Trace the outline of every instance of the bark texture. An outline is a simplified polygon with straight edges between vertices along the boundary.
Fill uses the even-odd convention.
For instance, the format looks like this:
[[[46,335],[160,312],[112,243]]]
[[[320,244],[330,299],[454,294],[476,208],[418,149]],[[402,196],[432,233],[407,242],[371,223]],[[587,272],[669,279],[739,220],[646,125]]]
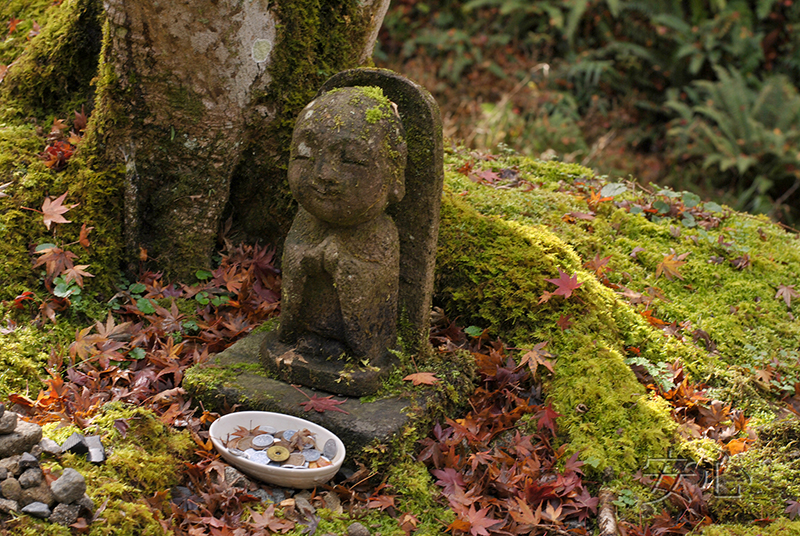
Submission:
[[[135,263],[142,249],[171,275],[184,276],[208,264],[225,206],[240,221],[256,222],[245,236],[273,242],[280,238],[281,224],[270,226],[263,222],[289,220],[293,207],[286,201],[285,162],[294,117],[330,73],[360,64],[370,55],[389,0],[335,2],[324,0],[184,0],[173,2],[150,0],[107,0],[104,5],[107,17],[95,122],[105,160],[125,162],[124,208],[125,244],[129,261]],[[229,206],[231,180],[234,173],[245,187]],[[332,51],[328,46],[342,46],[347,41],[345,49]]]

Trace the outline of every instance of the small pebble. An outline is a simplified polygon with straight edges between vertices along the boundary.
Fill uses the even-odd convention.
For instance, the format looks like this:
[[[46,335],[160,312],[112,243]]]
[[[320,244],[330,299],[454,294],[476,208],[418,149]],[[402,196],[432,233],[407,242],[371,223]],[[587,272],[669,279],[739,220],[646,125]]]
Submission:
[[[41,519],[46,519],[50,517],[51,511],[48,505],[41,502],[33,502],[22,508],[21,512]]]
[[[20,485],[23,489],[31,488],[37,486],[42,482],[43,478],[43,474],[41,469],[37,467],[33,468],[26,469],[18,478]]]
[[[81,508],[80,504],[71,504],[69,505],[61,503],[56,506],[49,517],[49,521],[52,523],[56,523],[65,526],[69,526],[77,521]]]
[[[63,451],[61,447],[58,443],[53,440],[49,438],[43,438],[39,444],[43,452],[56,456],[62,455]]]
[[[24,452],[20,457],[18,461],[19,467],[19,471],[23,472],[31,468],[35,468],[39,467],[38,459],[29,452]]]
[[[18,511],[19,510],[19,506],[17,501],[6,499],[0,499],[0,513],[4,513],[6,514]]]
[[[348,526],[347,531],[347,536],[370,536],[369,530],[362,524],[358,522],[355,522]]]
[[[64,452],[71,452],[75,454],[86,454],[88,451],[88,446],[83,435],[76,432],[71,435],[61,446]]]

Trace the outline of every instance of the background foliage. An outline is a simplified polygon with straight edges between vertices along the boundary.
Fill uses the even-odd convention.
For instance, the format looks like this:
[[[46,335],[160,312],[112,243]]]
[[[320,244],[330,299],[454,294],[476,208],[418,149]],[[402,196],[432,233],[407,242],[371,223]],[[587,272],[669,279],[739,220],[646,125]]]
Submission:
[[[409,74],[433,89],[444,109],[447,134],[459,137],[475,148],[494,149],[500,142],[523,154],[581,163],[612,174],[635,176],[716,197],[738,209],[767,214],[791,223],[799,217],[790,207],[796,205],[800,156],[795,127],[800,77],[800,34],[794,30],[800,19],[800,4],[792,0],[576,0],[546,0],[534,2],[519,0],[399,0],[387,16],[376,61]]]

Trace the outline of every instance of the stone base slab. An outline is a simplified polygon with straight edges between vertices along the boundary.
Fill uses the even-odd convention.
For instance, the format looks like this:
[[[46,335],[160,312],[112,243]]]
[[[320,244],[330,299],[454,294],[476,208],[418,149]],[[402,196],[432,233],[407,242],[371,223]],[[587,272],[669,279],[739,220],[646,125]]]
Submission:
[[[305,411],[301,404],[313,396],[326,397],[329,393],[305,387],[296,388],[287,383],[268,377],[260,361],[260,349],[266,338],[273,332],[261,331],[249,335],[215,356],[206,363],[193,367],[187,372],[183,385],[192,396],[202,401],[205,409],[228,413],[233,406],[238,410],[268,411],[297,416],[318,424],[328,429],[340,437],[348,450],[348,459],[373,442],[387,443],[408,424],[414,420],[414,415],[425,410],[424,400],[403,396],[380,399],[372,402],[363,402],[357,398],[334,396],[336,400],[345,401],[337,407],[348,413]]]

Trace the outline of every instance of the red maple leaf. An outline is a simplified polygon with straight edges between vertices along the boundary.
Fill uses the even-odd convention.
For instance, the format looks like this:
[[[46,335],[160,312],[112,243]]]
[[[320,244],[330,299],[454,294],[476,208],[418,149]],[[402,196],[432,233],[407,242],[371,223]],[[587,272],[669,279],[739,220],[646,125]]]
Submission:
[[[502,520],[498,520],[486,515],[489,509],[488,507],[482,508],[476,511],[474,505],[470,505],[469,509],[466,513],[467,521],[470,526],[469,531],[472,536],[489,536],[488,529],[502,523]]]
[[[315,393],[308,401],[300,403],[306,412],[314,410],[320,413],[327,411],[337,411],[346,414],[350,414],[337,406],[345,403],[345,401],[338,401],[334,399],[332,395],[325,397],[318,397]]]
[[[453,468],[449,467],[441,470],[432,470],[431,474],[437,478],[436,484],[443,488],[442,492],[446,495],[450,495],[454,493],[456,488],[463,488],[466,484],[463,479],[461,474]]]
[[[552,279],[546,279],[546,281],[555,284],[558,288],[551,294],[563,296],[566,299],[572,295],[573,291],[580,287],[584,283],[577,283],[577,273],[570,276],[559,268],[559,277]]]
[[[536,415],[538,420],[537,425],[538,429],[548,428],[554,436],[556,433],[555,418],[562,416],[556,412],[549,403],[545,406]]]
[[[89,248],[90,244],[88,237],[89,233],[95,228],[93,227],[87,227],[85,223],[82,226],[79,237],[79,244],[85,248]]]
[[[410,374],[403,378],[403,381],[412,381],[414,386],[423,385],[432,385],[438,382],[439,380],[433,373],[429,372],[416,372],[418,373]]]
[[[556,323],[559,328],[563,331],[567,330],[573,325],[573,321],[571,319],[573,315],[565,315],[561,314],[559,319]]]

